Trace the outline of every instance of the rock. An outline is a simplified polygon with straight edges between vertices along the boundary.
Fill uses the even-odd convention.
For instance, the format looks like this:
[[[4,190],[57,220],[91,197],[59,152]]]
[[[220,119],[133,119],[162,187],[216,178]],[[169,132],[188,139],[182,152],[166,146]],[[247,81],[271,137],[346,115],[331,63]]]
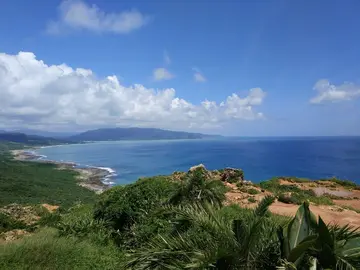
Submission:
[[[30,233],[24,230],[16,229],[14,230],[5,232],[1,234],[0,233],[0,238],[4,239],[6,243],[7,242],[8,242],[16,240],[24,236],[29,234]]]
[[[46,203],[41,205],[45,208],[51,213],[55,212],[59,207],[60,206],[47,204]]]
[[[201,168],[201,169],[206,171],[206,169],[205,165],[201,164],[194,166],[189,169],[189,172],[192,172],[200,168]]]

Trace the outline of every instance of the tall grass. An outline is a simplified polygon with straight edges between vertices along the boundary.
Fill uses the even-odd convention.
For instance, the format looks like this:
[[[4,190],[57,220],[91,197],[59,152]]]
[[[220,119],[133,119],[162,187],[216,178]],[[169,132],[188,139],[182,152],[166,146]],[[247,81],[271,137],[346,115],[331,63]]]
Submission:
[[[100,246],[88,241],[80,241],[75,238],[70,238],[58,237],[55,229],[46,228],[36,234],[14,242],[6,244],[0,244],[0,269],[5,270],[25,269],[40,270],[49,269],[53,270],[74,269],[119,269],[119,265],[123,256],[114,246]]]

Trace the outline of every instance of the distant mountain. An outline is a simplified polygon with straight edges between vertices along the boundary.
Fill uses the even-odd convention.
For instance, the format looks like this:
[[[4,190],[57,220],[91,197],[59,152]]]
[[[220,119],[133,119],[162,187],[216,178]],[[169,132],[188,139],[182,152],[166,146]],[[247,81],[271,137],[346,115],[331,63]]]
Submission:
[[[18,129],[9,131],[7,132],[19,133],[23,133],[29,135],[33,135],[46,137],[57,138],[64,138],[72,136],[78,133],[74,132],[63,132],[47,131],[32,129],[28,129],[24,128],[22,129]],[[0,132],[1,134],[1,130]]]
[[[165,130],[153,128],[104,128],[102,129],[90,130],[67,138],[72,141],[104,141],[127,140],[149,140],[172,139],[200,139],[204,138],[215,137],[216,136],[202,134],[198,133],[193,133],[174,131]]]
[[[28,135],[23,133],[9,132],[2,132],[4,133],[0,133],[0,141],[20,143],[30,145],[47,145],[64,144],[71,143],[73,142],[67,140],[59,139],[48,137],[33,135]]]

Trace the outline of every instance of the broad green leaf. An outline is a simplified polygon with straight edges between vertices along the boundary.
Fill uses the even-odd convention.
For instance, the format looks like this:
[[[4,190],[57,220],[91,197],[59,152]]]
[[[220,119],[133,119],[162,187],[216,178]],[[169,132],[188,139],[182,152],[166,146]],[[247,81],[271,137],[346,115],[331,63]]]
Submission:
[[[310,235],[312,226],[313,218],[311,217],[311,213],[309,209],[309,204],[305,202],[304,202],[302,206],[300,206],[294,218],[290,223],[288,227],[288,234],[290,249],[294,248],[308,236]]]
[[[360,257],[360,238],[354,238],[348,241],[347,241],[343,248],[340,250],[341,254],[345,257]]]
[[[290,253],[288,257],[288,261],[292,262],[296,262],[300,257],[304,255],[307,250],[311,247],[315,245],[317,238],[316,236],[310,236],[300,243],[294,248],[290,251]]]

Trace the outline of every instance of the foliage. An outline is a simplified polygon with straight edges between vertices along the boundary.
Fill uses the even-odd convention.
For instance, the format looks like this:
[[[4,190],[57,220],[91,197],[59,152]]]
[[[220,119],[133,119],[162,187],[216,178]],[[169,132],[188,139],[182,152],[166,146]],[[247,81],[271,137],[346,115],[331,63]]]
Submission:
[[[360,265],[360,234],[355,227],[355,230],[349,226],[342,227],[336,226],[327,226],[319,216],[319,222],[309,209],[309,205],[305,202],[298,210],[295,216],[288,226],[285,233],[281,226],[278,230],[278,235],[281,246],[281,251],[282,261],[284,266],[290,266],[294,269],[304,269],[304,267],[312,265],[312,268],[321,267],[321,269],[357,269]]]
[[[335,177],[331,177],[333,178],[326,178],[318,180],[318,181],[322,182],[320,181],[327,181],[332,182],[344,187],[349,188],[357,188],[358,186],[355,182],[348,180],[342,180]]]
[[[88,241],[80,241],[74,238],[57,237],[57,233],[55,229],[44,229],[32,236],[29,236],[15,242],[6,244],[0,244],[0,269],[4,270],[23,269],[30,269],[39,270],[50,269],[54,270],[71,269],[118,269],[120,262],[123,256],[116,248],[110,245],[97,245]]]
[[[93,210],[91,205],[75,205],[74,207],[70,208],[67,214],[61,216],[61,220],[56,224],[56,228],[57,228],[60,236],[72,237],[76,237],[80,239],[87,239],[99,244],[109,244],[112,238],[112,234],[116,233],[105,225],[107,224],[102,220],[97,220],[93,219]]]
[[[169,235],[162,235],[154,239],[146,247],[129,254],[129,258],[125,266],[126,269],[201,269],[209,268],[224,269],[255,269],[263,267],[275,267],[277,260],[270,261],[270,258],[279,258],[278,246],[274,232],[275,225],[267,209],[274,199],[270,197],[266,197],[255,210],[241,211],[246,215],[241,215],[241,219],[234,221],[230,217],[235,214],[236,207],[228,208],[230,215],[224,215],[220,209],[209,204],[204,204],[168,206],[168,209],[177,213],[174,232]]]
[[[247,193],[251,195],[255,195],[260,193],[261,192],[257,190],[257,189],[249,187],[246,186],[241,183],[239,183],[236,185],[241,192]]]
[[[119,232],[129,231],[135,223],[140,223],[146,219],[151,213],[164,203],[168,201],[172,195],[179,188],[179,183],[171,181],[166,177],[154,177],[150,179],[142,179],[133,184],[131,184],[124,186],[118,186],[104,192],[100,197],[94,209],[94,217],[98,220],[104,220],[112,229],[121,231]]]
[[[15,219],[10,216],[10,215],[0,212],[0,233],[16,229],[23,229],[27,228],[27,225],[23,222]]]
[[[209,202],[213,204],[221,205],[225,198],[225,194],[227,189],[221,181],[217,180],[208,179],[207,172],[202,168],[198,168],[192,172],[189,172],[186,179],[184,184],[180,186],[177,192],[170,198],[169,203],[177,205],[176,204],[196,202]]]
[[[90,202],[94,200],[95,196],[94,192],[79,186],[76,179],[77,173],[69,170],[58,170],[55,165],[42,163],[17,161],[4,154],[0,154],[0,206],[12,203],[27,204],[33,204],[48,203],[54,205],[58,205],[66,207],[70,206],[77,201],[85,202]]]
[[[250,203],[256,203],[257,202],[255,198],[253,197],[249,197],[248,200]]]

